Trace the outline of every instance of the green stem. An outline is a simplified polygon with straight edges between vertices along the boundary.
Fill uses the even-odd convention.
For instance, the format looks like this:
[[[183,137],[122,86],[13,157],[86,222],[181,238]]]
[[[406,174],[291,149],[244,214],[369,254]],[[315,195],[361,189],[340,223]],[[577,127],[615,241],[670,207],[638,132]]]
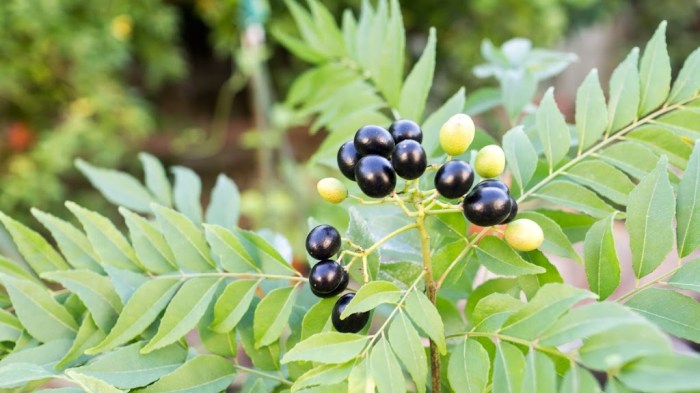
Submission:
[[[680,265],[664,274],[642,285],[619,297],[616,301],[619,302],[624,302],[628,299],[632,297],[642,291],[652,286],[660,283],[660,282],[676,273],[683,265],[679,264]]]
[[[418,226],[416,223],[410,223],[386,235],[386,236],[379,240],[370,247],[364,250],[363,254],[366,256],[373,252],[383,244],[390,240],[394,237],[401,233],[412,229]]]
[[[256,369],[250,368],[236,364],[233,364],[235,368],[243,372],[248,374],[252,374],[263,378],[276,381],[288,386],[292,386],[293,382],[286,379],[280,376],[275,375],[267,373],[261,371]]]
[[[480,332],[471,331],[448,336],[445,338],[468,337],[483,337],[495,339],[529,347],[541,352],[549,354],[558,357],[566,359],[572,362],[578,362],[578,359],[573,355],[561,352],[555,349],[539,345],[537,342],[525,340],[523,339],[494,332]]]

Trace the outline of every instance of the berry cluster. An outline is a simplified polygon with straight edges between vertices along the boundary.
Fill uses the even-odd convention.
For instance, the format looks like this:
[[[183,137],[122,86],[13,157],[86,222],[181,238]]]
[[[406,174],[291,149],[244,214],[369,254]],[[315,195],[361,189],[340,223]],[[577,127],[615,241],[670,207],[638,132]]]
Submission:
[[[309,275],[309,282],[312,293],[317,296],[323,298],[335,297],[345,291],[349,282],[349,275],[345,269],[338,261],[331,258],[339,252],[341,247],[341,237],[339,233],[332,225],[319,225],[310,231],[306,239],[306,250],[311,256],[319,261],[312,268]],[[360,331],[367,323],[369,319],[369,312],[352,314],[345,319],[341,319],[340,315],[354,296],[354,293],[347,293],[338,299],[332,311],[332,323],[337,331],[347,333],[355,333]]]

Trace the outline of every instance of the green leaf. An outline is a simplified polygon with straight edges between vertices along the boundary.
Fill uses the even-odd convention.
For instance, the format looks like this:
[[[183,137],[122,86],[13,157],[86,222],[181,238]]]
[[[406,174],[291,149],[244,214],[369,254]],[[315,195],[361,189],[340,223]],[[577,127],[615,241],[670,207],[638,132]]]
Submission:
[[[85,235],[71,224],[52,215],[32,207],[31,212],[35,218],[41,222],[51,233],[61,252],[73,267],[80,269],[88,269],[99,273],[104,272],[98,261],[98,259],[89,241]]]
[[[542,228],[544,235],[544,241],[540,248],[541,250],[553,253],[560,256],[572,259],[577,262],[580,262],[580,257],[577,252],[573,249],[571,242],[556,222],[550,218],[542,214],[532,211],[526,211],[518,213],[518,218],[527,218],[537,223]]]
[[[412,378],[419,393],[423,393],[427,384],[427,378],[428,370],[426,353],[419,335],[408,318],[403,312],[399,312],[399,314],[393,319],[388,331],[388,340],[395,353],[401,361]]]
[[[151,194],[154,196],[158,203],[168,207],[172,207],[172,188],[162,164],[157,158],[150,154],[145,152],[140,152],[138,155],[143,167],[146,187],[150,190]]]
[[[695,299],[672,290],[656,288],[650,288],[641,292],[626,302],[626,306],[641,314],[672,335],[690,340],[696,342],[700,342],[700,324],[698,324],[698,315],[700,315],[700,304]]]
[[[139,287],[126,304],[115,325],[109,333],[105,340],[96,346],[86,351],[87,354],[95,354],[115,348],[127,342],[145,330],[153,321],[157,319],[162,310],[166,307],[179,287],[180,280],[176,278],[171,278],[161,277],[161,278],[149,280]]]
[[[620,283],[620,262],[618,258],[615,246],[615,241],[613,233],[615,212],[606,218],[595,223],[587,233],[584,243],[584,254],[585,272],[591,291],[597,294],[601,300],[608,298],[617,288]]]
[[[333,385],[347,380],[353,364],[347,363],[338,365],[334,364],[328,365],[321,365],[310,370],[295,380],[291,390],[293,392],[298,392],[311,393],[307,388],[316,386],[320,389],[324,388],[328,389],[329,385]]]
[[[50,281],[56,282],[76,295],[77,295],[89,311],[98,327],[107,333],[114,325],[123,307],[121,300],[112,285],[110,280],[106,277],[88,270],[70,270],[68,271],[60,271],[45,273],[41,275],[42,278]]]
[[[80,326],[75,339],[70,348],[57,364],[55,365],[55,369],[62,369],[79,360],[87,349],[96,345],[106,337],[106,333],[100,330],[95,323],[93,318],[90,314],[86,314]]]
[[[236,280],[227,285],[224,291],[217,300],[215,306],[215,318],[211,328],[218,333],[226,333],[232,331],[247,311],[251,303],[258,285],[261,281],[249,280]]]
[[[199,225],[202,223],[201,190],[201,180],[195,172],[188,168],[176,166],[170,169],[175,178],[173,193],[174,204],[176,209],[190,219],[194,224]]]
[[[526,357],[526,368],[523,380],[523,387],[522,392],[553,393],[557,393],[557,374],[553,362],[546,355],[531,348]]]
[[[479,300],[475,307],[470,321],[471,321],[475,331],[488,332],[494,332],[498,331],[506,320],[514,313],[523,307],[524,305],[521,301],[508,294],[494,292]],[[477,300],[470,297],[469,301],[473,303]]]
[[[7,259],[0,255],[0,273],[7,275],[11,277],[31,281],[41,284],[40,280],[21,265],[15,261]]]
[[[401,93],[403,69],[404,69],[405,49],[405,34],[400,6],[397,0],[392,0],[391,3],[389,19],[387,25],[381,52],[381,57],[378,72],[373,79],[379,90],[386,99],[388,104],[393,107],[398,107]]]
[[[541,188],[538,192],[533,195],[553,203],[576,210],[597,218],[604,218],[616,210],[607,204],[593,192],[579,185],[565,181],[552,181]]]
[[[211,253],[220,265],[227,271],[237,273],[254,272],[258,270],[255,260],[249,255],[242,243],[231,230],[215,225],[205,225],[205,235],[207,240],[211,247]]]
[[[122,269],[136,271],[140,270],[141,265],[137,258],[133,249],[121,232],[116,228],[112,222],[105,217],[97,213],[84,208],[72,202],[66,202],[67,207],[78,219],[81,223],[93,248],[99,257],[100,261],[103,265],[107,264]]]
[[[108,169],[96,167],[78,158],[75,162],[76,167],[85,175],[93,186],[98,189],[106,199],[116,205],[123,206],[133,210],[145,213],[150,211],[149,204],[155,201],[150,193],[143,187],[139,181],[132,176],[126,173]]]
[[[577,366],[573,366],[565,375],[560,390],[561,393],[596,393],[602,391],[595,377],[587,370]]]
[[[255,345],[258,348],[268,345],[278,340],[290,317],[296,296],[295,287],[283,287],[272,290],[264,297],[256,309],[254,319]]]
[[[515,123],[519,115],[522,113],[526,106],[530,104],[537,90],[538,81],[533,71],[527,70],[517,69],[515,70],[508,70],[499,80],[501,88],[501,101],[511,122]]]
[[[698,139],[700,136],[700,129],[698,129],[696,125],[700,119],[700,111],[692,103],[687,106],[676,108],[657,118],[652,121],[652,124],[658,125],[665,129],[672,131],[676,135],[694,140]]]
[[[372,375],[379,393],[406,393],[406,385],[400,365],[389,344],[386,339],[382,337],[374,346],[370,353],[370,367]]]
[[[55,365],[69,349],[73,340],[69,338],[67,339],[59,339],[51,341],[41,345],[22,348],[15,348],[13,352],[5,356],[0,362],[0,368],[7,366],[7,365],[20,363],[25,364],[32,364],[50,369],[52,369]],[[36,341],[32,342],[28,345],[36,345]]]
[[[74,371],[75,370],[67,370],[66,373],[70,378],[87,392],[90,393],[119,393],[124,391],[116,388],[101,380],[93,377],[84,375]]]
[[[493,393],[520,393],[522,390],[522,386],[525,373],[526,364],[524,355],[518,348],[506,342],[502,341],[496,344],[496,353],[494,361],[493,374]]]
[[[449,383],[455,393],[481,393],[485,391],[489,380],[489,373],[491,361],[487,352],[478,341],[471,339],[467,339],[463,341],[451,351],[447,372]]]
[[[355,358],[363,349],[369,340],[368,336],[355,334],[332,332],[324,332],[312,336],[296,344],[291,350],[286,353],[282,359],[282,363],[287,363],[295,361],[311,361],[326,364],[335,364],[344,363]]]
[[[44,379],[48,379],[56,375],[55,371],[30,363],[13,363],[0,367],[0,388],[18,388],[23,386],[30,382]]]
[[[544,286],[549,283],[563,283],[564,281],[556,266],[549,261],[543,252],[536,250],[523,253],[523,258],[527,261],[533,264],[541,267],[546,270],[544,273],[532,275],[524,275],[518,277],[518,284],[529,300]]]
[[[635,47],[626,58],[623,62],[619,64],[613,72],[609,82],[608,121],[607,134],[614,132],[633,122],[636,117],[640,99],[640,78],[637,66],[639,54],[639,49]]]
[[[294,37],[286,33],[276,26],[271,27],[271,34],[276,40],[296,57],[307,62],[316,64],[324,62],[326,59],[325,55],[314,49],[308,45],[302,40]]]
[[[124,217],[136,255],[148,271],[159,273],[166,273],[177,270],[177,265],[172,251],[161,233],[152,222],[124,208],[119,207],[119,212]]]
[[[371,375],[370,360],[365,358],[358,361],[353,368],[348,378],[348,393],[362,393],[375,392],[376,390],[375,382]]]
[[[549,88],[545,94],[536,113],[536,126],[539,138],[542,144],[545,156],[549,165],[549,172],[551,173],[555,165],[559,163],[566,155],[571,145],[571,141],[568,126],[555,101],[553,95],[554,88]]]
[[[654,152],[645,146],[636,142],[624,141],[615,144],[603,150],[600,156],[600,158],[621,170],[636,178],[641,179],[653,170],[659,158]]]
[[[669,280],[667,283],[677,288],[696,291],[696,292],[700,292],[700,259],[695,259],[685,263]]]
[[[106,272],[111,280],[115,290],[119,295],[123,304],[126,304],[136,290],[138,288],[146,282],[149,281],[149,277],[132,271],[119,269],[106,265],[105,268]]]
[[[98,378],[116,387],[124,389],[131,389],[147,385],[178,368],[186,360],[187,350],[178,344],[171,345],[144,355],[140,352],[145,344],[144,342],[137,342],[101,356],[91,361],[86,365],[73,369],[82,374]]]
[[[629,140],[638,141],[648,146],[659,154],[667,156],[671,164],[685,171],[687,163],[692,151],[691,147],[678,135],[668,129],[653,125],[648,125],[638,128],[626,135]]]
[[[384,303],[394,303],[398,302],[401,296],[401,289],[392,283],[385,281],[372,281],[362,286],[357,292],[355,296],[342,312],[340,318],[344,319],[352,314],[371,310]]]
[[[38,274],[45,272],[69,269],[68,265],[61,256],[41,235],[24,225],[4,214],[0,211],[0,220],[12,237],[17,248],[31,268]]]
[[[515,276],[526,274],[531,274],[544,273],[545,269],[527,262],[503,240],[494,236],[487,236],[480,241],[476,250],[477,255],[480,263],[484,265],[488,270],[495,274]]]
[[[667,21],[662,21],[645,48],[640,64],[640,90],[639,115],[645,115],[665,102],[670,90],[671,76],[671,66],[666,44],[666,29]]]
[[[700,141],[696,141],[693,151],[682,179],[678,187],[678,192],[676,210],[676,215],[677,225],[676,230],[678,255],[682,258],[688,255],[700,247],[700,192],[697,191],[700,189]]]
[[[523,126],[518,126],[508,131],[503,137],[503,150],[504,150],[508,167],[521,190],[525,189],[528,183],[534,174],[537,164],[537,153],[528,137],[523,130]]]
[[[18,318],[29,334],[41,342],[47,342],[58,339],[74,337],[78,329],[78,325],[65,307],[57,302],[50,291],[38,284],[31,281],[13,278],[4,274],[0,274],[0,280],[9,295]]]
[[[531,301],[521,308],[508,318],[500,330],[504,334],[532,340],[554,324],[559,318],[563,314],[575,304],[582,300],[595,297],[592,293],[566,284],[552,283],[542,287]]]
[[[184,283],[172,299],[160,321],[157,333],[141,351],[145,354],[175,342],[192,330],[203,316],[212,300],[220,281],[219,278],[213,277],[191,278]]]
[[[465,101],[465,89],[462,87],[436,110],[425,119],[421,126],[423,133],[423,139],[422,144],[426,152],[429,157],[443,154],[438,150],[439,144],[439,131],[442,125],[453,115],[461,112],[464,107]]]
[[[260,302],[258,298],[254,298],[252,305],[239,323],[236,329],[239,340],[245,352],[251,359],[254,366],[262,370],[280,370],[280,345],[278,341],[272,344],[261,348],[255,348],[254,325],[254,317],[255,309]]]
[[[577,90],[576,103],[575,119],[578,138],[579,152],[580,152],[594,144],[603,134],[606,128],[608,115],[604,94],[600,85],[597,68],[590,71],[590,72]]]
[[[221,174],[217,177],[217,181],[212,193],[210,202],[206,212],[206,223],[220,225],[227,228],[233,228],[237,226],[240,213],[240,193],[235,183],[225,175]]]
[[[260,267],[263,272],[268,274],[289,275],[297,275],[299,274],[284,257],[282,257],[278,251],[260,235],[254,232],[236,228],[234,232],[250,257],[254,260],[256,265]]]
[[[154,383],[138,391],[140,393],[157,393],[176,392],[183,393],[216,392],[226,390],[233,380],[235,371],[233,364],[223,357],[212,355],[198,355],[187,362],[170,373],[162,377]]]
[[[627,175],[604,161],[598,160],[586,160],[577,164],[565,172],[567,176],[571,178],[580,184],[590,188],[599,194],[615,203],[623,206],[627,204],[628,195],[634,187],[634,185]]]
[[[695,97],[700,89],[700,48],[698,48],[689,55],[679,73],[674,83],[669,96],[668,102],[671,104],[675,104],[693,97]]]
[[[435,343],[441,354],[446,354],[446,344],[444,334],[444,326],[441,318],[436,308],[423,293],[417,291],[413,291],[406,296],[405,305],[405,309],[407,313],[416,325],[424,331],[431,339]]]
[[[430,28],[428,40],[421,56],[405,80],[401,92],[398,110],[402,118],[418,120],[422,118],[425,105],[432,83],[435,64],[436,40],[436,32],[434,28]]]
[[[662,157],[659,161],[655,170],[641,180],[629,196],[626,225],[630,236],[630,246],[632,253],[632,260],[635,276],[641,278],[653,272],[663,261],[673,246],[673,219],[675,208],[675,198],[668,178],[666,157]]]
[[[4,309],[0,309],[0,342],[6,341],[15,342],[20,336],[24,328],[17,318],[12,314]]]
[[[342,33],[338,27],[332,14],[317,0],[308,0],[308,4],[310,8],[314,23],[316,29],[319,37],[323,44],[325,52],[337,56],[341,56],[345,54],[344,49],[344,45]]]
[[[195,271],[211,271],[216,265],[209,254],[209,250],[205,239],[201,231],[190,219],[174,210],[153,204],[152,208],[155,213],[159,226],[173,253],[178,264],[187,269]]]
[[[660,355],[648,356],[624,367],[619,375],[619,379],[626,385],[633,389],[647,392],[694,391],[700,389],[700,375],[697,371],[700,367],[700,358],[694,355],[672,354],[664,354]]]
[[[595,335],[589,337],[579,349],[579,354],[583,364],[587,367],[596,370],[609,370],[616,369],[630,361],[646,355],[671,352],[671,344],[667,336],[651,323],[637,324],[633,327],[634,334],[629,334],[632,330],[629,325],[610,327]]]

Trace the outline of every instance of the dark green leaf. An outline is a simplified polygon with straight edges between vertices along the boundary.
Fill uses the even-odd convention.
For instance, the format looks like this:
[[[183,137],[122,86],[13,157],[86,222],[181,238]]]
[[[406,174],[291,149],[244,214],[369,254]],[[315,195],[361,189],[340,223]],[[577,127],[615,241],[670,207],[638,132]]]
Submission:
[[[618,286],[620,282],[620,262],[618,258],[615,246],[615,241],[613,233],[615,213],[612,213],[609,217],[599,221],[593,225],[587,234],[584,243],[584,254],[585,270],[590,289],[595,293],[603,300],[610,296]]]

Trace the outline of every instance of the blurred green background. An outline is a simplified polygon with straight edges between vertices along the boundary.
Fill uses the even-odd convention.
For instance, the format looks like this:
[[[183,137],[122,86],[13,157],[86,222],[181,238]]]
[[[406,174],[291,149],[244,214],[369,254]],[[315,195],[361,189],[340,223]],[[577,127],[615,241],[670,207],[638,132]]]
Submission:
[[[243,191],[243,226],[268,227],[289,236],[293,244],[301,244],[307,215],[333,214],[327,205],[319,204],[314,187],[316,178],[333,172],[328,169],[302,166],[323,138],[323,133],[310,135],[304,124],[294,124],[278,105],[291,83],[307,66],[280,47],[266,31],[276,28],[293,31],[293,22],[283,1],[241,0],[121,0],[99,1],[67,0],[5,0],[0,2],[0,210],[36,226],[27,211],[33,205],[65,218],[64,200],[73,200],[91,208],[112,211],[72,165],[77,156],[95,164],[141,173],[136,158],[137,151],[149,151],[169,165],[187,165],[202,175],[207,191],[220,171],[230,175]],[[535,46],[577,52],[580,61],[558,79],[558,98],[562,109],[568,109],[576,87],[590,67],[599,67],[603,81],[630,46],[642,44],[662,19],[668,20],[668,40],[675,69],[697,44],[700,33],[700,2],[696,0],[488,0],[456,1],[410,0],[402,3],[409,56],[415,59],[421,52],[429,26],[438,27],[438,59],[432,101],[436,105],[461,86],[469,92],[494,81],[475,79],[471,69],[482,61],[480,43],[486,37],[496,44],[517,36],[530,38]],[[324,1],[338,19],[346,7],[358,12],[360,1]],[[490,113],[478,122],[489,124]]]

